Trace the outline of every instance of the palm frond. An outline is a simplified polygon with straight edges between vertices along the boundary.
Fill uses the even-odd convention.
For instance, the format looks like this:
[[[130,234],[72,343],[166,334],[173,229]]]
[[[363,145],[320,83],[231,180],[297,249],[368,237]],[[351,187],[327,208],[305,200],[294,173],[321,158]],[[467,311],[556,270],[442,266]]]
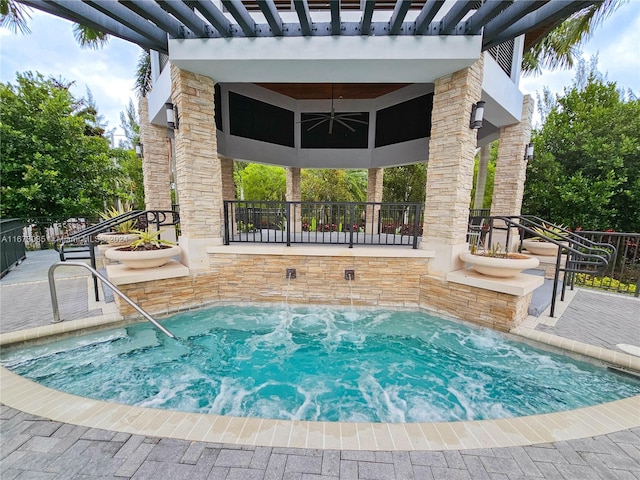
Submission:
[[[148,51],[143,51],[139,57],[136,69],[135,91],[139,97],[145,97],[152,88],[152,82],[150,54]]]
[[[11,32],[16,33],[28,34],[32,32],[28,27],[28,20],[31,18],[26,7],[18,3],[14,0],[0,0],[0,27],[9,29]]]
[[[94,28],[79,24],[74,24],[73,28],[74,34],[76,40],[82,48],[99,49],[106,45],[109,40],[109,35]]]

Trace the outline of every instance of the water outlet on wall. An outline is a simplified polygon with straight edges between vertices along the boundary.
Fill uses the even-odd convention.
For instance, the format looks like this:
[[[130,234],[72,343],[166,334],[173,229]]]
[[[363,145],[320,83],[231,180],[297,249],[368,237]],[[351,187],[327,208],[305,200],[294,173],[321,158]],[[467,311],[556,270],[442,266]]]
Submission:
[[[296,279],[297,275],[296,270],[295,268],[287,268],[286,271],[286,278],[289,279]]]
[[[344,272],[344,276],[345,280],[355,280],[355,270],[345,270]]]

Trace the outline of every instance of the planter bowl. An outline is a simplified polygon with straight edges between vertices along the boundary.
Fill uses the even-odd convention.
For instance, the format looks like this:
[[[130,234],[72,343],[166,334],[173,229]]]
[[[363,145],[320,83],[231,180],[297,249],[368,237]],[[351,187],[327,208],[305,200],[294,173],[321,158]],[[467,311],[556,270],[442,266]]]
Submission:
[[[105,252],[105,256],[112,260],[118,261],[130,268],[136,269],[149,268],[153,268],[161,266],[165,264],[174,256],[180,253],[180,246],[170,246],[169,248],[165,248],[154,250],[135,251],[123,250],[121,246],[110,249]]]
[[[475,255],[468,252],[464,252],[459,255],[460,260],[471,265],[472,268],[479,273],[490,276],[497,277],[506,278],[515,276],[523,270],[537,267],[540,264],[538,259],[527,255],[521,254],[511,253],[508,258],[503,258],[480,255]]]
[[[112,246],[125,246],[130,244],[138,239],[138,235],[133,233],[115,233],[109,232],[107,233],[102,233],[98,234],[96,238],[101,241],[105,242]]]
[[[534,255],[547,256],[556,256],[558,252],[558,245],[548,242],[544,241],[528,240],[523,240],[522,244],[525,249],[530,253]]]

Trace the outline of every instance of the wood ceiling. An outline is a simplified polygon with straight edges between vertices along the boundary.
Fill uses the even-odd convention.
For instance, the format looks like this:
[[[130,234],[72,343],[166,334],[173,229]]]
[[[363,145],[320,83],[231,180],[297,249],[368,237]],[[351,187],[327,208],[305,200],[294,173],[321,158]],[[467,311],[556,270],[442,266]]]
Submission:
[[[262,87],[298,100],[329,99],[333,98],[354,99],[373,99],[392,92],[408,85],[404,83],[338,83],[334,84],[328,83],[298,83],[294,84],[284,83],[256,83]]]

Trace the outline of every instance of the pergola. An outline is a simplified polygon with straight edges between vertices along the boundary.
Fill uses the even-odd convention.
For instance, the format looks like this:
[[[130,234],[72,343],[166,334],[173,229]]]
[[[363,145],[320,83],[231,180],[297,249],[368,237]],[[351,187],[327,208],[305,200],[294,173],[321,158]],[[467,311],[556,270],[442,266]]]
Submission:
[[[448,279],[450,274],[461,269],[459,254],[469,248],[466,241],[475,149],[500,138],[491,215],[520,215],[526,168],[526,147],[530,140],[533,100],[518,90],[523,50],[572,14],[598,1],[551,0],[477,1],[433,0],[422,1],[340,0],[18,0],[26,5],[84,24],[135,43],[151,52],[153,89],[140,103],[141,135],[147,209],[170,209],[171,156],[175,166],[174,179],[180,199],[182,261],[192,273],[211,271],[222,243],[223,201],[234,199],[233,160],[238,159],[281,165],[287,168],[287,201],[300,201],[300,168],[365,168],[369,171],[368,202],[381,202],[383,167],[421,162],[428,162],[423,236],[420,245],[424,257],[415,264],[432,278]],[[485,107],[483,122],[473,122],[478,107]]]

